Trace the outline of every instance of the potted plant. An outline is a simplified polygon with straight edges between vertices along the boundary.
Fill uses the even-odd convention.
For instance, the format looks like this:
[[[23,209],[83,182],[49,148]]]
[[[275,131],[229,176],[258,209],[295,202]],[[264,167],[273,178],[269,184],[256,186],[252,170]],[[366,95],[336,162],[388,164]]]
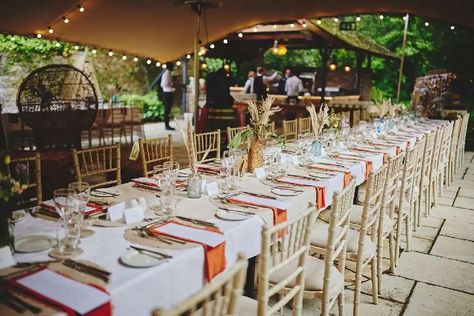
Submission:
[[[270,117],[275,113],[281,110],[281,108],[277,106],[273,106],[274,101],[274,97],[267,97],[264,101],[260,102],[252,101],[248,102],[248,108],[250,115],[250,125],[243,130],[236,134],[229,144],[229,148],[236,148],[250,139],[248,163],[248,171],[252,172],[257,168],[263,166],[263,151],[264,141],[269,138],[274,136],[274,133],[270,132],[269,129]]]

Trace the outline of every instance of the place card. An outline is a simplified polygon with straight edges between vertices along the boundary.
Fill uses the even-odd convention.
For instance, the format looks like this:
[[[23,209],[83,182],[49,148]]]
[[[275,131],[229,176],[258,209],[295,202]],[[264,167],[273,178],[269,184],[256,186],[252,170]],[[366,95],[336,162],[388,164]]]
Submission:
[[[219,193],[219,188],[218,190],[217,182],[212,182],[207,184],[206,185],[206,191],[209,196],[215,195]]]
[[[12,253],[9,247],[7,246],[0,248],[0,269],[2,269],[10,266],[15,265],[15,261],[12,255]]]
[[[254,171],[254,175],[257,179],[261,179],[265,177],[266,173],[265,175],[265,169],[262,167],[258,168],[257,167]]]
[[[144,219],[144,211],[142,207],[141,206],[138,206],[130,208],[124,210],[123,214],[123,218],[125,222],[127,225],[141,221]]]
[[[137,142],[135,142],[132,147],[129,157],[129,160],[136,161],[138,158],[140,151],[139,143]]]
[[[47,269],[44,269],[40,271],[18,279],[15,282],[28,291],[31,291],[49,299],[61,305],[73,310],[79,314],[83,315],[105,304],[110,301],[110,296],[106,293],[92,286],[87,285]]]
[[[107,219],[111,221],[115,221],[120,220],[124,217],[123,216],[126,206],[126,204],[125,202],[121,202],[108,207],[107,212]]]

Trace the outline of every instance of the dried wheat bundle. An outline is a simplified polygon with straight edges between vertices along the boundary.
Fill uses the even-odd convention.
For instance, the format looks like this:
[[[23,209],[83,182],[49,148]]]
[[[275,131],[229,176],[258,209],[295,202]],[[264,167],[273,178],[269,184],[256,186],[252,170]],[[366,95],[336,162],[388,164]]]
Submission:
[[[178,121],[175,121],[183,137],[183,140],[187,151],[189,166],[192,172],[195,173],[197,172],[197,157],[195,147],[193,131],[192,119],[192,115],[185,115],[184,120],[185,120],[186,130],[183,130]]]

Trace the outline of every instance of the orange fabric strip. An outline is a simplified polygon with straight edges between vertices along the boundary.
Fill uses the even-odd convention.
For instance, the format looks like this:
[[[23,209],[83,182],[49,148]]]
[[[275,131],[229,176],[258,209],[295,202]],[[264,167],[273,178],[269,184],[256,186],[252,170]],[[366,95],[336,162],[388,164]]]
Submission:
[[[325,188],[323,187],[315,187],[316,193],[316,205],[318,209],[321,209],[325,207]]]
[[[352,175],[350,171],[346,171],[343,169],[337,168],[323,167],[320,165],[316,163],[309,166],[310,168],[314,169],[330,171],[337,172],[344,172],[344,176],[343,185],[345,187],[349,184],[352,178]]]

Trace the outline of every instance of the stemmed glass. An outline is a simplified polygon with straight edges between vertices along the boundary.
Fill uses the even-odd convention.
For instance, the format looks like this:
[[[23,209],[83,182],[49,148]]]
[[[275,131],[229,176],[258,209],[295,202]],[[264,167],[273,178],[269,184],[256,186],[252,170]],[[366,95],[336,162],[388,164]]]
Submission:
[[[160,209],[158,212],[154,212],[159,216],[170,217],[174,216],[175,211],[177,202],[176,184],[177,170],[179,170],[179,164],[178,163],[174,164],[167,164],[165,168],[165,166],[154,166],[153,177],[160,191]]]
[[[75,202],[77,206],[77,211],[76,209],[77,214],[73,214],[77,217],[76,220],[78,221],[77,225],[79,225],[79,232],[85,227],[82,227],[86,206],[90,199],[90,186],[87,182],[83,182],[79,181],[81,182],[76,182],[70,183],[68,187],[72,192],[72,198],[74,202]],[[88,229],[83,231],[92,234],[91,230]]]
[[[73,254],[79,244],[80,234],[80,228],[82,221],[83,212],[79,212],[79,206],[77,201],[74,197],[74,191],[68,188],[62,188],[54,191],[53,196],[54,204],[57,211],[61,218],[58,222],[57,233],[57,251],[60,256],[69,256]]]

